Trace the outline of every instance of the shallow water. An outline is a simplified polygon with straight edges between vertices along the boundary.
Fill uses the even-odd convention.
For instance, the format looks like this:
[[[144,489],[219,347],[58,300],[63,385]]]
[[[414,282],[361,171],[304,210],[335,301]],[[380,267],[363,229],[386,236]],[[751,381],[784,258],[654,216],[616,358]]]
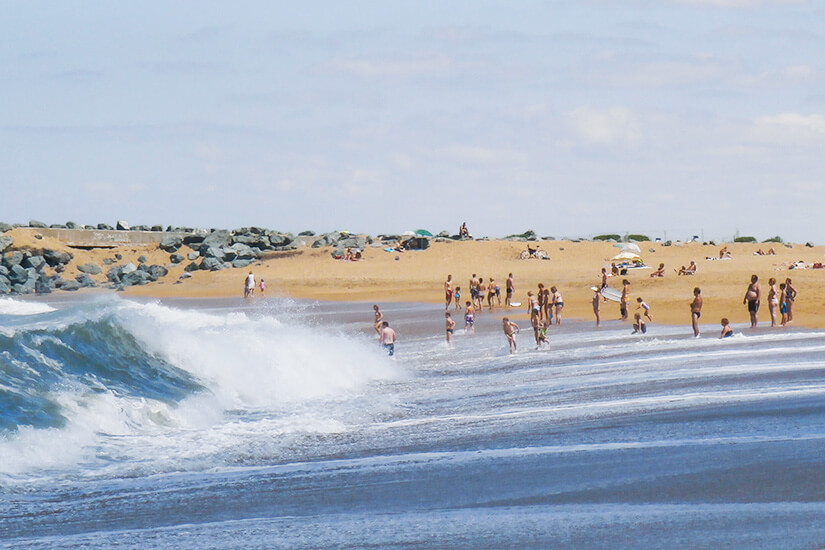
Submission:
[[[769,329],[718,341],[716,326],[702,327],[707,337],[693,339],[689,327],[650,326],[647,336],[631,336],[627,325],[572,322],[550,329],[551,349],[535,350],[527,330],[519,336],[520,353],[509,355],[497,314],[480,314],[474,336],[458,331],[451,349],[444,342],[442,309],[426,304],[389,304],[381,308],[400,335],[394,362],[375,343],[371,303],[321,304],[283,300],[180,300],[135,302],[104,296],[51,301],[50,308],[4,303],[0,321],[0,547],[41,548],[486,548],[825,548],[825,355],[825,332]]]

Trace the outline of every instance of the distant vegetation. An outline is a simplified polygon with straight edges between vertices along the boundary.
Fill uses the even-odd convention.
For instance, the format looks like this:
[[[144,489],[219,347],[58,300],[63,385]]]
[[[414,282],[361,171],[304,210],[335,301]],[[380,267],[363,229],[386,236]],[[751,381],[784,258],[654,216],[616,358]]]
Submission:
[[[513,238],[521,238],[531,240],[537,239],[537,233],[533,230],[528,230],[521,234],[508,235],[508,236],[504,238],[510,239]]]
[[[599,241],[605,241],[612,240],[619,241],[621,240],[621,236],[617,234],[606,234],[604,235],[599,235],[594,237],[593,239]]]
[[[734,238],[734,242],[737,243],[756,243],[757,241],[756,237],[750,236],[741,236],[743,237],[738,237]]]
[[[627,239],[631,241],[644,242],[652,241],[651,240],[648,236],[640,234],[632,234],[628,235]]]
[[[783,243],[783,239],[779,236],[775,236],[775,237],[770,238],[763,241],[763,243]]]

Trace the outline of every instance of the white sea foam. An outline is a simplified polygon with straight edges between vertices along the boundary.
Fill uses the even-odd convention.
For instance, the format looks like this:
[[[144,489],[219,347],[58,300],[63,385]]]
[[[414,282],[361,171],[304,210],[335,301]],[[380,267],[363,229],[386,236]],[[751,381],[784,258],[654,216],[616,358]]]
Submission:
[[[55,308],[43,303],[37,302],[16,300],[11,298],[0,298],[0,315],[33,315],[55,311]]]

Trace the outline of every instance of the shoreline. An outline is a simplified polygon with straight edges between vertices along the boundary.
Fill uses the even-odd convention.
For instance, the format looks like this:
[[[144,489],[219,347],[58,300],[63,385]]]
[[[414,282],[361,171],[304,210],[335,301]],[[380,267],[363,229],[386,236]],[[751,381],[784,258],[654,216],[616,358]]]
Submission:
[[[367,245],[361,261],[336,260],[331,258],[332,247],[312,248],[306,245],[290,251],[270,252],[243,268],[185,272],[185,262],[171,264],[170,255],[155,244],[131,245],[107,249],[77,250],[48,237],[34,238],[34,230],[15,229],[10,232],[19,248],[41,249],[46,247],[68,251],[75,257],[61,274],[65,280],[81,274],[77,267],[89,263],[101,266],[101,273],[91,276],[100,287],[108,284],[105,270],[131,262],[138,266],[141,255],[147,265],[163,265],[169,273],[154,283],[125,287],[123,297],[242,297],[244,278],[251,269],[257,281],[265,278],[267,295],[309,300],[355,302],[410,302],[444,304],[443,284],[448,273],[453,276],[454,286],[461,286],[462,302],[469,297],[469,280],[474,272],[486,281],[492,276],[503,289],[508,273],[514,273],[516,286],[515,301],[522,302],[524,310],[493,309],[494,314],[502,313],[520,320],[526,316],[526,290],[535,290],[539,282],[558,287],[564,298],[564,318],[593,321],[591,286],[600,286],[600,268],[610,266],[610,259],[620,251],[613,243],[597,241],[553,241],[523,242],[507,240],[476,240],[433,242],[427,250],[398,253]],[[623,277],[631,281],[630,319],[636,310],[636,297],[642,297],[650,306],[655,324],[691,326],[689,306],[694,286],[700,287],[705,301],[701,322],[716,325],[723,316],[738,325],[748,321],[748,311],[742,302],[751,274],[758,274],[763,288],[763,302],[759,312],[759,327],[770,324],[767,305],[767,282],[771,276],[782,282],[790,276],[799,293],[791,326],[825,329],[825,269],[788,269],[796,261],[812,264],[825,261],[825,246],[790,245],[758,243],[727,243],[734,259],[717,260],[720,246],[698,243],[675,243],[670,246],[653,242],[637,243],[646,264],[652,267],[665,263],[666,275],[662,278],[650,278],[653,269],[631,269],[627,275],[609,279],[609,286],[620,289]],[[518,259],[527,244],[546,250],[550,260]],[[614,302],[602,303],[602,320],[618,318],[619,305]],[[693,260],[699,265],[696,275],[679,276],[673,271]],[[754,255],[754,251],[775,247],[776,255]],[[185,255],[189,249],[184,246],[179,253]]]

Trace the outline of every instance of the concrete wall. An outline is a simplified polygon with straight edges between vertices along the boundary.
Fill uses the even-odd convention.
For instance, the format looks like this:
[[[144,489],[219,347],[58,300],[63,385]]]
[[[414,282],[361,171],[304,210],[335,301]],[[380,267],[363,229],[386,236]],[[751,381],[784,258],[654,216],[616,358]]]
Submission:
[[[145,244],[160,243],[165,236],[174,235],[186,236],[186,234],[178,233],[151,231],[94,230],[78,229],[30,228],[31,234],[38,234],[57,239],[69,246],[78,247],[93,247],[108,248],[132,244]]]

